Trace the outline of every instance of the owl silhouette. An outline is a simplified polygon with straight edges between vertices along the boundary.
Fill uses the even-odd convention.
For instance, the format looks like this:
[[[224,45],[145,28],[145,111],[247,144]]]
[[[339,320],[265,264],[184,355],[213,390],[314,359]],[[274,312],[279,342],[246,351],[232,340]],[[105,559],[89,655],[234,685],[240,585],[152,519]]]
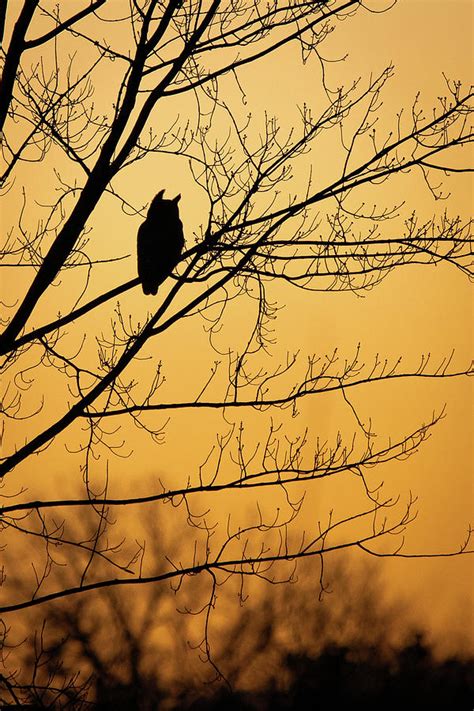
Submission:
[[[169,276],[178,262],[184,245],[184,237],[182,223],[179,216],[178,203],[181,197],[180,193],[172,200],[162,198],[165,190],[161,190],[154,198],[149,208],[146,219],[139,227],[137,238],[137,258],[138,274],[144,294],[156,295],[160,284]]]

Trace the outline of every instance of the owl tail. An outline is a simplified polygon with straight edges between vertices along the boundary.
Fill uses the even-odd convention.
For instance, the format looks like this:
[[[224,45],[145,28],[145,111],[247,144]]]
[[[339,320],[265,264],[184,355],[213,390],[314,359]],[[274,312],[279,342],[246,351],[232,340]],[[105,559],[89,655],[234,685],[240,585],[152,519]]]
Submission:
[[[143,292],[146,295],[151,295],[155,296],[157,293],[158,289],[158,285],[142,284]]]

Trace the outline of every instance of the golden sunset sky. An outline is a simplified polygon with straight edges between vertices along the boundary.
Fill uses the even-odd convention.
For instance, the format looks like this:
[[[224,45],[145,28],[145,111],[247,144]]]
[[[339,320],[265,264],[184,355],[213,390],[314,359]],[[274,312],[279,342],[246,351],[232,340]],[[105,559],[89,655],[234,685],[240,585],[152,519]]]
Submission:
[[[453,368],[466,368],[471,360],[474,330],[472,285],[459,270],[445,265],[401,267],[368,292],[308,292],[275,282],[268,291],[281,308],[275,322],[276,343],[270,356],[262,355],[261,366],[270,368],[291,353],[300,352],[303,370],[306,353],[324,357],[336,348],[342,361],[353,357],[360,343],[360,361],[370,367],[377,355],[393,363],[401,356],[403,370],[413,370],[424,356],[436,365],[453,352]],[[473,381],[465,377],[440,380],[410,378],[356,388],[350,400],[362,422],[384,441],[404,435],[446,408],[445,415],[416,455],[406,461],[392,462],[372,472],[374,486],[383,482],[383,491],[405,501],[410,491],[417,497],[418,516],[406,530],[404,552],[435,554],[457,550],[464,540],[473,515]],[[384,90],[378,126],[382,132],[394,127],[401,108],[408,118],[416,96],[428,117],[439,96],[446,94],[445,76],[468,83],[472,82],[474,6],[470,0],[401,0],[387,13],[388,2],[370,0],[366,6],[378,12],[361,11],[339,24],[321,48],[326,60],[346,59],[328,65],[328,82],[334,87],[379,73],[392,62],[395,69]],[[107,470],[113,495],[146,493],[159,476],[170,487],[183,485],[198,472],[218,434],[241,420],[241,413],[186,413],[146,415],[145,421],[164,425],[163,444],[157,445],[122,417],[116,441],[130,457],[122,460],[103,450],[91,470],[99,486]],[[472,557],[411,559],[378,559],[389,597],[406,596],[414,622],[426,626],[435,640],[454,650],[474,649]],[[299,107],[305,102],[316,113],[324,100],[319,63],[312,59],[302,66],[299,48],[291,44],[281,51],[243,69],[239,77],[242,93],[231,76],[222,81],[223,94],[237,121],[250,114],[249,136],[261,132],[265,114],[277,116],[283,135],[299,123]],[[133,372],[140,381],[161,361],[166,381],[159,393],[164,402],[193,399],[200,392],[216,359],[200,321],[188,318],[145,348],[146,361],[133,363]],[[208,199],[194,179],[184,156],[151,156],[119,174],[112,186],[136,208],[142,208],[164,187],[168,198],[181,193],[180,211],[189,248],[207,219]],[[106,195],[90,219],[86,253],[93,259],[127,258],[98,265],[91,271],[86,300],[136,276],[135,245],[140,216],[123,213],[118,200]],[[468,174],[453,174],[446,181],[447,199],[436,201],[417,171],[359,193],[353,201],[382,206],[400,205],[400,216],[386,226],[384,234],[396,235],[414,209],[422,220],[445,210],[466,218],[472,213],[473,183]],[[69,434],[7,476],[6,494],[28,487],[23,499],[75,496],[82,481],[81,454],[72,452],[84,436],[76,423]],[[53,151],[43,163],[27,163],[19,167],[14,186],[1,203],[2,233],[17,228],[24,187],[27,201],[22,220],[27,231],[44,215],[41,205],[54,200],[55,171],[74,181],[74,171],[59,152]],[[360,429],[353,412],[339,392],[305,399],[295,420],[278,412],[290,438],[308,430],[308,442],[336,438],[338,431],[348,440]],[[67,410],[71,399],[58,375],[43,368],[23,397],[33,412],[46,396],[41,418],[8,423],[3,448],[8,452]],[[332,509],[339,515],[349,514],[361,492],[349,475],[336,483],[309,484],[299,526],[309,529]],[[281,190],[303,194],[312,165],[314,185],[325,184],[340,171],[342,158],[337,129],[322,136],[315,149],[295,163],[293,178]],[[83,295],[87,267],[65,271],[41,301],[28,326],[35,327],[71,310]],[[96,338],[108,333],[118,300],[113,300],[66,329],[65,348],[72,354],[84,340],[82,363],[96,364]],[[231,308],[216,341],[218,348],[238,350],[246,341],[255,306]],[[151,120],[157,131],[176,117],[178,124],[195,120],[196,104],[190,99],[167,98]],[[111,61],[94,82],[97,111],[110,112],[121,70]],[[225,521],[228,514],[245,521],[256,500],[233,492],[212,503],[214,520]],[[142,323],[156,304],[137,287],[118,297],[123,318]],[[11,304],[22,297],[31,279],[31,267],[2,269],[2,300]],[[246,416],[249,450],[265,438],[271,414]],[[282,504],[280,492],[259,494],[264,512]],[[125,46],[128,39],[117,25],[110,25],[111,38]],[[472,164],[473,151],[464,149],[459,162]],[[219,393],[219,377],[207,395]],[[67,3],[68,11],[83,5],[75,0]],[[83,58],[78,53],[74,67],[79,73]],[[213,129],[219,135],[221,118],[217,115]],[[65,58],[69,49],[62,43],[60,51]],[[6,41],[12,30],[7,18]],[[111,417],[111,429],[120,423]]]

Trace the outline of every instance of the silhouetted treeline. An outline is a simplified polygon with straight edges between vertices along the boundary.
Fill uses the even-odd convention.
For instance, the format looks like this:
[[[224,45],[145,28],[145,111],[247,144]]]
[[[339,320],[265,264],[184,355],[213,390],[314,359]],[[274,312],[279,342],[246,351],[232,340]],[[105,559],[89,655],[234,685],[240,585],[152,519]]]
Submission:
[[[313,657],[303,654],[288,654],[285,661],[291,680],[287,689],[281,690],[269,687],[256,692],[248,693],[221,689],[215,693],[198,699],[189,705],[179,706],[194,711],[228,711],[240,709],[248,711],[282,711],[292,709],[306,711],[333,708],[368,708],[421,709],[425,708],[462,709],[472,709],[474,694],[474,660],[451,658],[439,662],[434,659],[430,648],[420,636],[396,652],[390,660],[381,659],[379,650],[375,647],[358,658],[358,650],[343,646],[328,645],[319,656]]]
[[[420,632],[413,632],[404,603],[389,603],[374,568],[344,560],[328,573],[331,592],[320,601],[307,573],[300,584],[266,588],[258,594],[255,590],[245,605],[232,605],[233,591],[224,592],[218,601],[226,613],[210,632],[211,657],[215,666],[203,664],[195,647],[197,617],[172,614],[179,601],[172,591],[153,586],[142,597],[108,592],[70,600],[61,607],[51,608],[46,628],[40,628],[23,646],[22,672],[5,679],[18,700],[17,706],[32,704],[30,708],[162,711],[212,711],[240,709],[251,711],[312,710],[352,706],[406,709],[432,708],[471,709],[474,696],[474,658],[453,655],[443,658]],[[202,584],[197,578],[194,595],[198,595]],[[217,669],[222,676],[212,681]]]

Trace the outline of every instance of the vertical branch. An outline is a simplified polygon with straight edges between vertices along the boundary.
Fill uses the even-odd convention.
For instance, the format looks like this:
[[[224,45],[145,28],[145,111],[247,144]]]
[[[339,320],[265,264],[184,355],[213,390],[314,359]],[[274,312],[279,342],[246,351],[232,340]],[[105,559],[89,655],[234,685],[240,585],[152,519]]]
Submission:
[[[32,282],[28,291],[9,324],[0,338],[0,355],[8,352],[33,311],[38,301],[55,277],[76,243],[85,223],[95,208],[112,176],[120,169],[121,161],[116,160],[111,168],[112,156],[120,140],[135,105],[145,62],[149,51],[147,39],[148,31],[156,1],[151,3],[143,24],[141,36],[121,109],[94,167],[68,220],[50,248]],[[160,23],[161,32],[157,34],[158,40],[165,31],[176,8],[181,4],[181,0],[174,0],[168,6]]]
[[[25,36],[31,21],[39,0],[25,0],[24,4],[19,17],[14,27],[8,50],[6,51],[5,62],[0,82],[0,134],[3,128],[10,104],[13,90],[14,83],[22,53],[25,48]],[[7,4],[7,0],[3,0],[0,9],[0,38],[3,47],[3,35]]]

